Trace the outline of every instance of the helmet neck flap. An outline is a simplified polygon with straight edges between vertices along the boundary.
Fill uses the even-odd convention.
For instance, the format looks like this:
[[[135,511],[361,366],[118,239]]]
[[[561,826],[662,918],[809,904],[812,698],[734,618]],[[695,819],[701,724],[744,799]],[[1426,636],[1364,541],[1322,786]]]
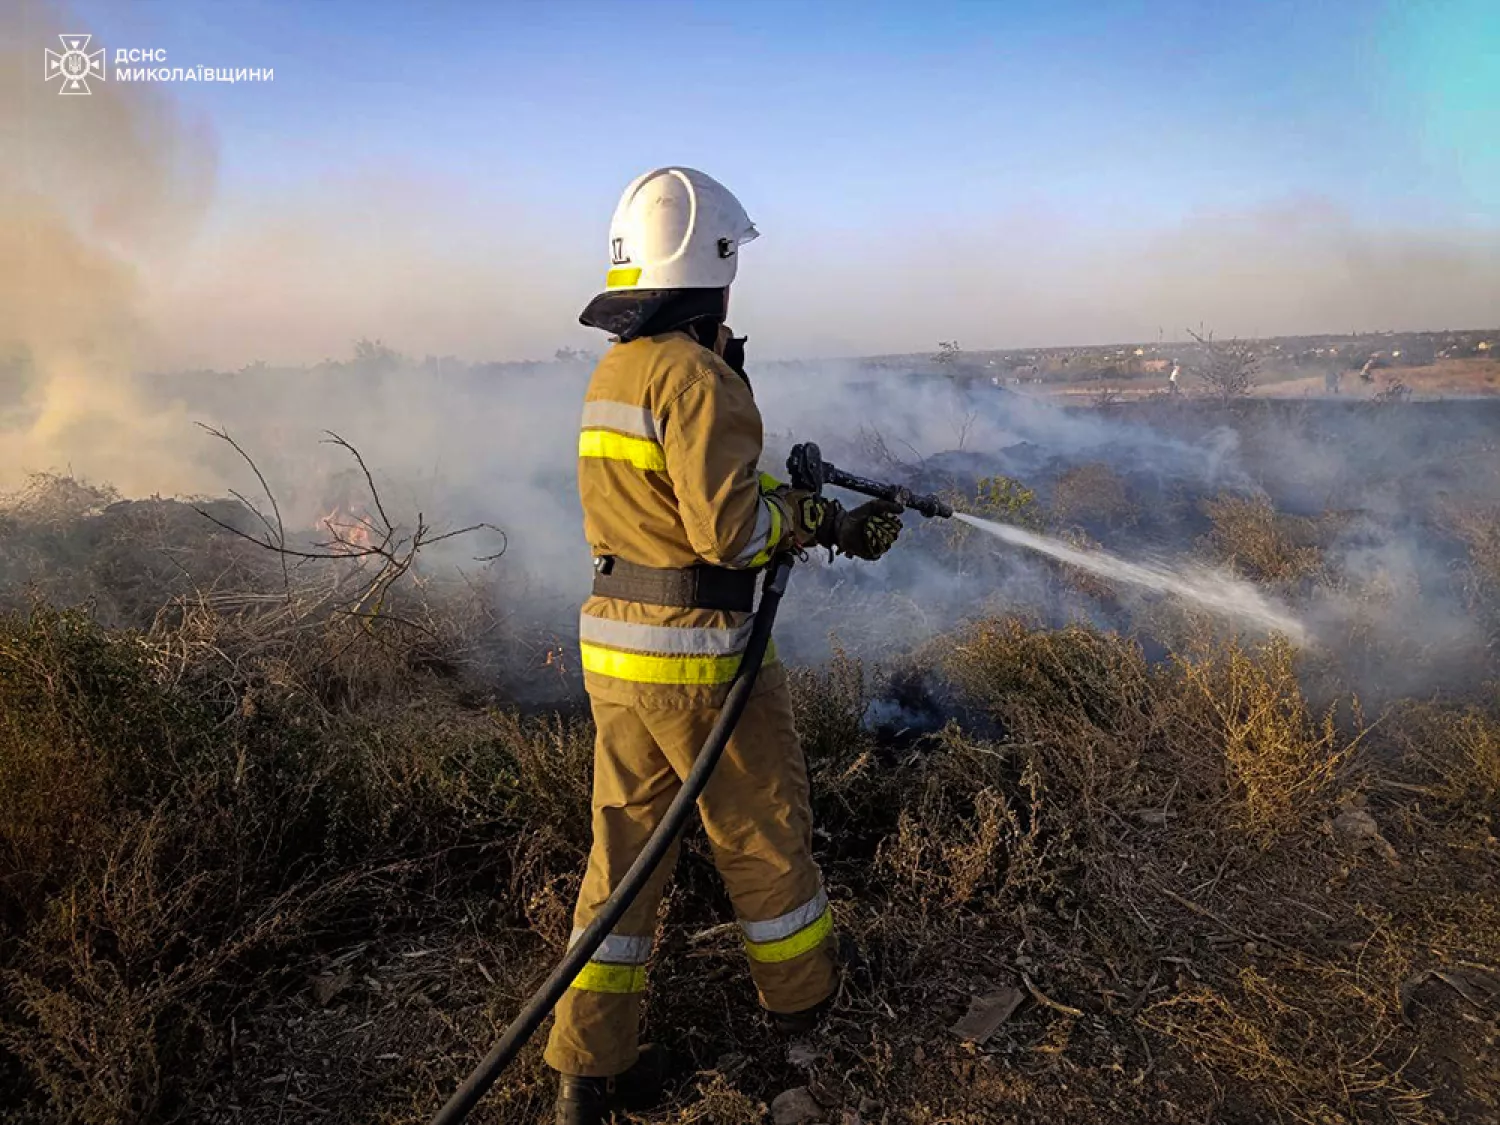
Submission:
[[[704,346],[712,349],[725,315],[725,290],[721,288],[707,289],[612,290],[601,293],[588,304],[579,317],[580,323],[606,332],[623,342],[677,330],[687,331]]]

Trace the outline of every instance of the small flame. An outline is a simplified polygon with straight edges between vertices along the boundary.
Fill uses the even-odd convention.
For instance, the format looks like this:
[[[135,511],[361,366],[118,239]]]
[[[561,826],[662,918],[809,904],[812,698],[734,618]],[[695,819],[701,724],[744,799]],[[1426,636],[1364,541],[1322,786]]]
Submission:
[[[329,533],[332,540],[330,548],[334,553],[356,554],[373,548],[377,541],[367,515],[355,516],[344,512],[336,506],[319,520],[319,529]]]

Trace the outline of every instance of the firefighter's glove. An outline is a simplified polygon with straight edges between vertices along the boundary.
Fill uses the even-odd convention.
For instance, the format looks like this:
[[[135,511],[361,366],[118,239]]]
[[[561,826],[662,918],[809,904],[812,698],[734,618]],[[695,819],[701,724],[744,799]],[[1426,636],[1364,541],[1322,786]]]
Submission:
[[[808,491],[786,488],[781,491],[781,496],[790,511],[792,519],[792,540],[800,550],[815,545],[832,549],[836,544],[836,534],[840,519],[844,514],[840,505],[835,501],[824,498]]]
[[[903,511],[902,506],[891,501],[875,499],[867,502],[848,512],[840,512],[835,533],[834,544],[840,553],[865,560],[876,560],[883,556],[896,542],[903,527],[898,515]]]

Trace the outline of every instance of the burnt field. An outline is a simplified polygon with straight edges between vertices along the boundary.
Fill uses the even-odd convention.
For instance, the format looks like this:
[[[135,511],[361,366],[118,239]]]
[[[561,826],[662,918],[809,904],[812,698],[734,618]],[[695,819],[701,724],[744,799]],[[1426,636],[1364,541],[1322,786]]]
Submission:
[[[878,567],[811,560],[795,569],[777,641],[794,665],[799,724],[814,778],[819,850],[846,950],[847,976],[830,1028],[812,1051],[788,1057],[761,1023],[704,841],[692,832],[661,918],[646,1034],[682,1055],[682,1078],[652,1123],[763,1121],[784,1090],[829,1122],[1475,1122],[1500,1119],[1500,518],[1500,403],[1155,400],[1068,410],[994,390],[830,380],[817,390],[767,377],[768,461],[810,438],[841,466],[943,492],[968,511],[1126,555],[1219,569],[1255,583],[1309,626],[1310,644],[1235,631],[1183,604],[1000,547],[955,524],[923,523]],[[286,547],[327,558],[293,559],[248,541],[268,529],[228,488],[271,512],[244,462],[202,457],[216,500],[128,499],[64,476],[39,477],[0,506],[0,1110],[15,1122],[399,1122],[434,1111],[562,951],[586,842],[591,731],[575,690],[569,621],[588,569],[551,564],[577,550],[567,440],[525,443],[504,421],[532,391],[456,389],[444,440],[474,454],[445,490],[408,485],[419,456],[372,420],[391,417],[386,384],[355,397],[335,379],[315,394],[373,470],[339,477],[269,455],[294,445],[265,415],[235,409],[245,385],[194,391],[193,410],[230,427],[281,499]],[[551,1086],[532,1049],[475,1119],[538,1120]],[[416,495],[455,528],[486,519],[508,537],[498,561],[483,533],[440,544],[416,531]],[[545,372],[566,439],[577,374]],[[790,433],[787,417],[817,417],[819,433]]]

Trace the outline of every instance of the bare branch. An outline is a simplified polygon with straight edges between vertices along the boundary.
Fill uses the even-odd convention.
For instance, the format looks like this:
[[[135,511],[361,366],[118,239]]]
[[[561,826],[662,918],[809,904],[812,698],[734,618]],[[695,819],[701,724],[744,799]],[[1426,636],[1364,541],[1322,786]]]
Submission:
[[[331,431],[324,431],[328,436],[322,443],[337,445],[348,451],[354,458],[364,475],[376,508],[387,530],[394,531],[393,526],[385,512],[371,473],[358,450],[339,435]]]
[[[285,545],[285,532],[284,525],[277,501],[265,478],[254,461],[248,454],[225,430],[215,428],[199,422],[199,426],[212,435],[228,443],[248,465],[257,478],[272,508],[275,519],[275,532],[277,545]],[[290,586],[290,575],[283,557],[282,565],[284,586],[289,596]],[[247,504],[269,529],[270,523],[254,506]]]

